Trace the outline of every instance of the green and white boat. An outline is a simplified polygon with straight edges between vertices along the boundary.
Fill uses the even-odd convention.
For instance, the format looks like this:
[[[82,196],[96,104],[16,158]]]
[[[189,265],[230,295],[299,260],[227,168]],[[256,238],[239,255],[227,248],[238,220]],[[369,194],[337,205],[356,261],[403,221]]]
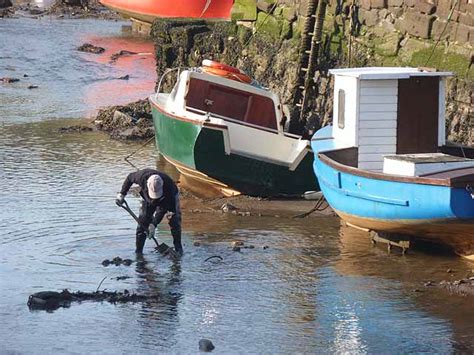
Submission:
[[[309,141],[300,136],[283,132],[284,118],[280,101],[275,94],[264,88],[242,82],[243,73],[234,78],[232,73],[225,70],[208,70],[204,67],[182,70],[171,93],[160,93],[161,81],[157,93],[149,97],[151,105],[156,135],[156,143],[160,153],[184,175],[203,182],[212,184],[227,196],[241,193],[256,196],[301,195],[307,191],[319,190],[312,170],[313,156]]]

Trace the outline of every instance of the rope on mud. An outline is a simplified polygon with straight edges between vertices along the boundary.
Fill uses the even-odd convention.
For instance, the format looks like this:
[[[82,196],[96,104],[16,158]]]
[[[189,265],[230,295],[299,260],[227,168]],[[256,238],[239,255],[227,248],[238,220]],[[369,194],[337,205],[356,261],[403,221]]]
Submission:
[[[139,170],[139,168],[134,165],[130,160],[129,162],[129,158],[136,154],[136,153],[140,151],[147,145],[156,138],[154,137],[155,136],[151,137],[143,144],[137,149],[124,158],[124,159],[126,162],[137,170]]]
[[[321,212],[322,211],[326,210],[329,206],[329,205],[325,199],[324,196],[321,196],[316,203],[315,207],[314,207],[309,211],[299,215],[294,216],[291,218],[304,218],[308,216],[314,212],[317,211]],[[326,204],[326,206],[322,207],[325,202]]]
[[[100,287],[105,280],[108,276],[105,276],[100,282],[96,290],[96,292],[98,292],[100,288]]]

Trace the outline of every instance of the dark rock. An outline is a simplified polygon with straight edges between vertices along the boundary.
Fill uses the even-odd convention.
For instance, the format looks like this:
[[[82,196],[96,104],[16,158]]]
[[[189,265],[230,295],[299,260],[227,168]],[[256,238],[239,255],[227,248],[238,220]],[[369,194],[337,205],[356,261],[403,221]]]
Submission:
[[[197,247],[202,245],[201,244],[201,243],[197,241],[196,240],[193,244],[195,246]]]
[[[265,250],[269,248],[270,247],[266,245],[262,247],[264,248],[263,249]]]
[[[61,292],[47,291],[40,292],[30,295],[27,303],[30,310],[42,310],[51,311],[59,308],[60,307],[69,307],[72,302],[95,301],[99,302],[120,303],[132,303],[149,301],[162,302],[163,300],[163,296],[159,294],[144,295],[132,293],[127,290],[123,292],[95,291],[97,292],[83,292],[79,291],[75,292],[70,292],[66,289]]]
[[[99,110],[95,122],[94,122],[97,129],[109,132],[110,136],[115,139],[132,140],[148,139],[154,136],[154,131],[151,113],[151,107],[147,99],[134,102],[124,106],[113,106],[106,109]]]
[[[24,74],[23,77],[25,77],[25,78],[30,76],[28,74]]]
[[[102,261],[102,265],[106,267],[111,264],[110,260],[106,259]]]
[[[116,265],[117,266],[121,264],[123,260],[121,259],[123,258],[121,258],[117,256],[118,257],[113,258],[111,262],[112,263]]]
[[[120,276],[116,277],[116,280],[119,281],[131,278],[130,276]]]
[[[128,74],[124,76],[117,78],[120,80],[129,80],[130,76]]]
[[[124,264],[122,265],[129,266],[134,262],[130,259],[124,259],[122,263]]]
[[[71,299],[71,294],[66,289],[60,293],[53,291],[43,291],[35,293],[30,295],[27,303],[28,307],[32,310],[44,310],[51,311],[56,309],[60,307],[68,307],[70,303]]]
[[[101,47],[95,46],[89,43],[86,43],[77,48],[78,51],[96,54],[100,54],[104,52],[105,50],[105,49]]]
[[[31,89],[35,89],[39,87],[36,85],[30,85],[26,88]]]
[[[199,350],[202,351],[207,352],[211,352],[215,347],[211,341],[207,339],[201,339],[199,342]]]
[[[241,252],[241,247],[237,246],[234,246],[232,249],[232,251],[237,252]]]

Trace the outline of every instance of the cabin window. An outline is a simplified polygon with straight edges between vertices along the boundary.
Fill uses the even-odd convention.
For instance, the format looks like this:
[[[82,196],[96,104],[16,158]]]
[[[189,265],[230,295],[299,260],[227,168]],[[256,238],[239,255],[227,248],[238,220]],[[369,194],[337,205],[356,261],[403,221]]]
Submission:
[[[338,126],[340,129],[344,129],[345,125],[345,91],[341,89],[338,92]]]
[[[198,79],[191,79],[186,99],[186,106],[192,108],[237,120],[266,128],[277,129],[275,108],[273,101],[269,98],[217,84]]]

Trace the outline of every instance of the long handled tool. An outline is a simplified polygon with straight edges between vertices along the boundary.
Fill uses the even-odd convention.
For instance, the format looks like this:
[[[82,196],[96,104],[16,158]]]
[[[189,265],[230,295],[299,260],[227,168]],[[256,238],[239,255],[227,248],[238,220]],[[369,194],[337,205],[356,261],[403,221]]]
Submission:
[[[175,259],[179,257],[178,256],[174,250],[169,247],[166,243],[162,243],[160,244],[154,236],[151,236],[156,245],[155,249],[159,252],[164,255],[169,255]],[[124,200],[122,204],[118,203],[115,203],[120,207],[121,207],[127,211],[134,219],[138,224],[141,224],[137,216],[131,209],[126,201]],[[143,226],[142,226],[146,232],[148,236],[148,233],[147,229]]]

